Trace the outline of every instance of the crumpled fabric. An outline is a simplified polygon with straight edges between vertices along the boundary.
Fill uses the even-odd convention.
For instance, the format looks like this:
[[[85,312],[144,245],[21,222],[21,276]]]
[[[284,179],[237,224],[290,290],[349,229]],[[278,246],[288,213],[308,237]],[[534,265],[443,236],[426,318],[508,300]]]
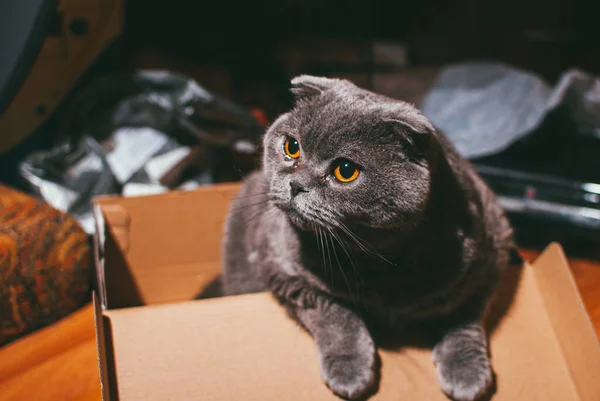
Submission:
[[[55,208],[73,216],[89,235],[95,230],[90,200],[99,195],[116,194],[131,196],[163,192],[174,189],[187,190],[215,182],[215,176],[227,159],[222,157],[224,151],[240,153],[257,156],[264,127],[252,112],[224,98],[210,92],[188,77],[165,71],[141,71],[132,75],[102,78],[90,84],[74,101],[68,114],[72,116],[62,127],[68,135],[51,149],[31,153],[20,166],[20,171],[33,192]]]

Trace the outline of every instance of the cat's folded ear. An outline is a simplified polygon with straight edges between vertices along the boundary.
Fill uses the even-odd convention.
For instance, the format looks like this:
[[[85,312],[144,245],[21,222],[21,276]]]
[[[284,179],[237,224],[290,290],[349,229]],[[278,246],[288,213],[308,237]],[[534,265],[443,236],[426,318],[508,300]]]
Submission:
[[[413,157],[418,159],[423,157],[429,153],[432,144],[436,143],[435,128],[428,118],[421,113],[417,108],[407,103],[399,102],[387,106],[386,120],[392,127],[407,143],[407,152]]]
[[[403,131],[403,134],[411,136],[415,134],[432,134],[436,131],[430,120],[415,107],[410,104],[402,102],[387,105],[387,120],[393,124],[397,130]]]
[[[291,91],[295,96],[297,100],[304,100],[314,96],[316,96],[342,82],[340,79],[320,77],[307,75],[301,75],[291,79],[291,84],[292,86]]]

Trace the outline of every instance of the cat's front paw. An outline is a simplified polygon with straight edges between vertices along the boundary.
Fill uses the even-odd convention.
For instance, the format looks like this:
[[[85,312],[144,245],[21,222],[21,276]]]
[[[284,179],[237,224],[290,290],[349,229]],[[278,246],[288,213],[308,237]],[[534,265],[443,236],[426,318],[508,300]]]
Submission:
[[[376,374],[375,370],[376,360],[375,349],[370,352],[338,355],[323,355],[321,358],[321,369],[323,378],[328,387],[337,395],[342,398],[350,400],[355,400],[365,396],[373,388],[376,378]]]
[[[474,401],[486,394],[492,385],[493,377],[488,356],[478,350],[462,350],[466,352],[451,352],[440,357],[434,350],[434,361],[436,365],[440,385],[445,394],[454,400],[459,401]]]

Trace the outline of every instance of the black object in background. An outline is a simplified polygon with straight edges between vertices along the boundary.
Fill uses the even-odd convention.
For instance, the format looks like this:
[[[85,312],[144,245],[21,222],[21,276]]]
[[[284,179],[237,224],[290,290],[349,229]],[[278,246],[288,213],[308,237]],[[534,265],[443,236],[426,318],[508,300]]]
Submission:
[[[549,115],[538,130],[501,153],[472,160],[481,175],[494,191],[507,212],[516,230],[517,243],[521,246],[541,249],[552,241],[561,242],[569,254],[600,259],[600,138],[579,134],[563,112],[559,110]]]
[[[2,27],[2,34],[0,40],[0,115],[5,110],[21,87],[39,53],[57,8],[57,0],[1,0],[0,5],[0,27]]]

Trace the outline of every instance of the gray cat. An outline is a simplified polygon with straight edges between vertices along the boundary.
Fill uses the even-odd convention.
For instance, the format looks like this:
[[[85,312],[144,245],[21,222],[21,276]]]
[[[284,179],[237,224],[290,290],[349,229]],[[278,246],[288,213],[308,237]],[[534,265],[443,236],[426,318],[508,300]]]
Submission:
[[[319,353],[322,378],[332,391],[342,398],[355,399],[368,395],[376,385],[376,347],[372,333],[375,326],[395,331],[413,321],[438,321],[433,327],[442,328],[432,354],[443,392],[457,400],[473,400],[485,393],[493,382],[486,334],[481,322],[487,304],[502,271],[508,264],[513,247],[512,230],[494,196],[467,161],[460,157],[449,141],[412,105],[366,91],[345,80],[301,76],[291,80],[297,105],[274,122],[264,137],[263,168],[249,176],[232,205],[226,228],[222,284],[225,295],[270,291],[295,320],[313,336]]]

